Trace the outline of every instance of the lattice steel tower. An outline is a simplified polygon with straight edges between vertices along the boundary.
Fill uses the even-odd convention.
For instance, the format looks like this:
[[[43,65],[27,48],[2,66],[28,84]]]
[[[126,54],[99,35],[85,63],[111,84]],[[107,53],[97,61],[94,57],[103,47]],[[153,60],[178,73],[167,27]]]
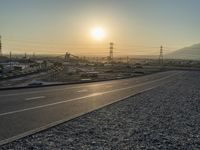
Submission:
[[[163,46],[161,46],[160,49],[159,62],[159,63],[162,67],[163,63]]]
[[[110,61],[113,61],[113,55],[114,43],[112,41],[110,44],[110,48],[109,57]]]

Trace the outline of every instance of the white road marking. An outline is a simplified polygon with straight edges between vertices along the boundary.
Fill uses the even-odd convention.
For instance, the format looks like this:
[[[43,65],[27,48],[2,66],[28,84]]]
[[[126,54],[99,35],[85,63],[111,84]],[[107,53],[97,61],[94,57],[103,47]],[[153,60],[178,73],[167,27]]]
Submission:
[[[84,90],[77,91],[78,93],[87,92],[89,90],[86,89],[82,89]]]
[[[164,80],[171,77],[176,75],[180,73],[175,73],[171,75],[169,75],[167,76],[162,78],[151,81],[145,82],[147,83],[142,83],[134,86],[130,86],[123,88],[116,89],[104,92],[102,92],[90,94],[86,96],[70,99],[57,102],[53,103],[51,103],[43,105],[27,108],[13,111],[2,113],[0,115],[1,116],[9,115],[22,112],[26,111],[33,110],[41,108],[43,108],[56,105],[66,103],[73,101],[74,101],[78,100],[92,97],[101,95],[109,93],[117,92],[118,91],[122,91],[128,89],[134,88],[137,87],[151,83],[152,83]]]
[[[27,101],[33,100],[46,98],[45,97],[47,96],[39,96],[37,97],[32,97],[24,99]]]

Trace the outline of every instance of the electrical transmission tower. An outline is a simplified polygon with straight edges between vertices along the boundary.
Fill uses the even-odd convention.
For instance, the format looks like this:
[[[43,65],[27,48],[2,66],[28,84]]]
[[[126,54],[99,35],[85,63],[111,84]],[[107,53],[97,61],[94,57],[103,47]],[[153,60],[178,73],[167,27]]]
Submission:
[[[110,45],[109,49],[110,47],[109,57],[109,59],[112,63],[113,59],[113,55],[114,43],[112,42],[111,41]]]
[[[160,49],[159,62],[160,66],[163,66],[163,46],[161,46]]]
[[[0,36],[0,56],[2,56],[2,47],[1,38],[1,34]]]

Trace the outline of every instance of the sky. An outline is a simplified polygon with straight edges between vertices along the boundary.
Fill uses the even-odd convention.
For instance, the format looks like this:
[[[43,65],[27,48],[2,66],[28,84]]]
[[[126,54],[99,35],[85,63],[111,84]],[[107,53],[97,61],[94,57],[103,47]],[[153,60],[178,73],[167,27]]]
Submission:
[[[108,55],[109,42],[114,42],[114,55],[153,55],[159,53],[159,49],[160,45],[163,45],[165,54],[183,47],[192,45],[200,42],[200,8],[199,10],[200,0],[14,0],[0,0],[0,34],[2,37],[2,45],[4,54],[10,51],[14,53],[35,53],[54,54],[58,55],[66,52],[67,51],[76,55]],[[90,33],[93,27],[102,27],[106,33],[106,37],[99,41],[93,38]]]

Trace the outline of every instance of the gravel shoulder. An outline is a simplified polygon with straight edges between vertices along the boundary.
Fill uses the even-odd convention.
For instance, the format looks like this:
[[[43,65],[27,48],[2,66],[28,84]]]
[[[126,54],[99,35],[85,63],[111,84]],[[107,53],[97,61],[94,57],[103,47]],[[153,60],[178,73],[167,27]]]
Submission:
[[[120,149],[171,149],[200,149],[200,76],[200,72],[188,72],[181,76],[177,76],[177,81],[174,80],[164,85],[149,91],[137,95],[125,100],[121,101],[100,109],[84,115],[67,122],[51,128],[0,147],[1,150],[12,149],[18,150],[25,149],[70,149],[74,150],[81,149],[111,149],[115,150]]]

